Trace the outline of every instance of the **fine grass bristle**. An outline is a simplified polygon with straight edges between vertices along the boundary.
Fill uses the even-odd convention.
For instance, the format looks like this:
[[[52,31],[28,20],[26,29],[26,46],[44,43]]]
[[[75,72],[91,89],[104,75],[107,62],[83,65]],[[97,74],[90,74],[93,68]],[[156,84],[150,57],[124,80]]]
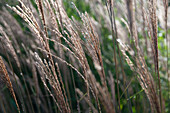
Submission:
[[[15,102],[19,113],[20,113],[20,108],[18,104],[17,99],[15,95],[15,93],[13,89],[12,83],[11,82],[7,71],[4,63],[3,62],[1,55],[0,57],[0,78],[3,82],[4,81],[8,88]]]

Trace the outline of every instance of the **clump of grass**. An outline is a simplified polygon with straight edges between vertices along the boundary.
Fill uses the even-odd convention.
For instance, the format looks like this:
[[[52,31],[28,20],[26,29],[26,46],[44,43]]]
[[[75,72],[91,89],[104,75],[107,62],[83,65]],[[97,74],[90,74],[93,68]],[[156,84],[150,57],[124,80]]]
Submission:
[[[16,74],[21,82],[23,90],[19,94],[17,89],[15,94],[7,72],[1,57],[0,58],[1,73],[6,76],[0,76],[7,85],[14,99],[17,106],[18,112],[20,112],[19,104],[23,112],[27,113],[36,112],[40,113],[43,112],[62,112],[67,113],[76,112],[104,112],[108,113],[123,112],[127,110],[132,113],[134,111],[134,107],[138,110],[140,110],[159,113],[164,112],[163,107],[163,102],[164,104],[162,93],[161,74],[159,68],[158,40],[157,29],[158,21],[156,13],[156,0],[144,1],[137,1],[129,0],[125,1],[105,0],[104,3],[100,0],[86,1],[90,7],[97,6],[97,7],[88,12],[81,13],[76,6],[77,4],[71,3],[73,12],[79,16],[77,18],[73,17],[70,18],[64,7],[64,1],[58,0],[38,0],[32,1],[18,0],[20,5],[11,6],[7,5],[8,9],[11,13],[10,14],[4,7],[2,12],[0,11],[1,16],[0,19],[0,42],[3,43],[0,47],[3,50],[8,52],[4,53],[0,51],[0,55],[10,63],[10,67],[14,74]],[[149,64],[148,59],[151,61],[150,56],[154,58],[155,73],[158,77],[158,93],[152,70],[152,64]],[[135,94],[145,101],[139,102],[132,98],[137,89],[138,83],[143,89]],[[167,1],[164,0],[165,16],[165,23],[166,39],[167,37]],[[22,96],[21,103],[18,104],[15,95]],[[141,36],[144,38],[146,46],[142,45]],[[148,57],[147,61],[143,53],[145,51],[145,47]],[[12,14],[18,19],[23,22],[18,22],[13,18]],[[137,78],[138,81],[134,82],[132,78]],[[143,21],[138,20],[140,17],[144,19]],[[12,24],[16,25],[16,29],[13,28]],[[141,12],[136,8],[140,6]],[[107,38],[107,33],[112,37]],[[144,107],[150,103],[150,107]],[[141,104],[140,108],[136,103]],[[142,32],[140,32],[139,28],[142,28]],[[138,16],[137,12],[142,14]],[[167,71],[168,69],[168,60],[167,62]],[[95,15],[95,19],[91,16]],[[2,108],[5,112],[5,107]],[[8,20],[15,20],[13,21],[6,21]],[[151,52],[149,50],[151,46]],[[124,58],[126,62],[123,61]],[[130,67],[132,71],[128,68]]]

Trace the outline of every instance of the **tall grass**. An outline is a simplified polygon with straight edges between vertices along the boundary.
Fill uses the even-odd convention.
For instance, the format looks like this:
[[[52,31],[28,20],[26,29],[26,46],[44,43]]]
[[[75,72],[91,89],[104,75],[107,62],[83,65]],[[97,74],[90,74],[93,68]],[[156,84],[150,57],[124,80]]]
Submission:
[[[168,38],[169,34],[168,15],[168,1],[165,0],[159,5],[156,0],[130,0],[124,1],[108,0],[74,1],[74,2],[58,0],[18,0],[17,5],[9,4],[3,5],[0,11],[0,81],[2,89],[0,92],[0,100],[1,106],[0,112],[43,113],[48,113],[61,112],[66,113],[77,112],[112,113],[123,112],[137,113],[144,112],[161,113],[170,112],[168,98],[169,94],[168,54]],[[159,36],[160,28],[165,35],[166,43],[163,43],[167,52],[162,52],[162,48],[159,47],[160,43]],[[164,13],[163,21],[159,19],[157,13],[160,10]],[[163,64],[162,57],[167,57],[166,65]],[[11,99],[9,93],[6,89],[9,89],[13,99]],[[164,6],[164,11],[159,7]],[[68,5],[70,7],[64,7]],[[163,85],[167,83],[168,85]]]

